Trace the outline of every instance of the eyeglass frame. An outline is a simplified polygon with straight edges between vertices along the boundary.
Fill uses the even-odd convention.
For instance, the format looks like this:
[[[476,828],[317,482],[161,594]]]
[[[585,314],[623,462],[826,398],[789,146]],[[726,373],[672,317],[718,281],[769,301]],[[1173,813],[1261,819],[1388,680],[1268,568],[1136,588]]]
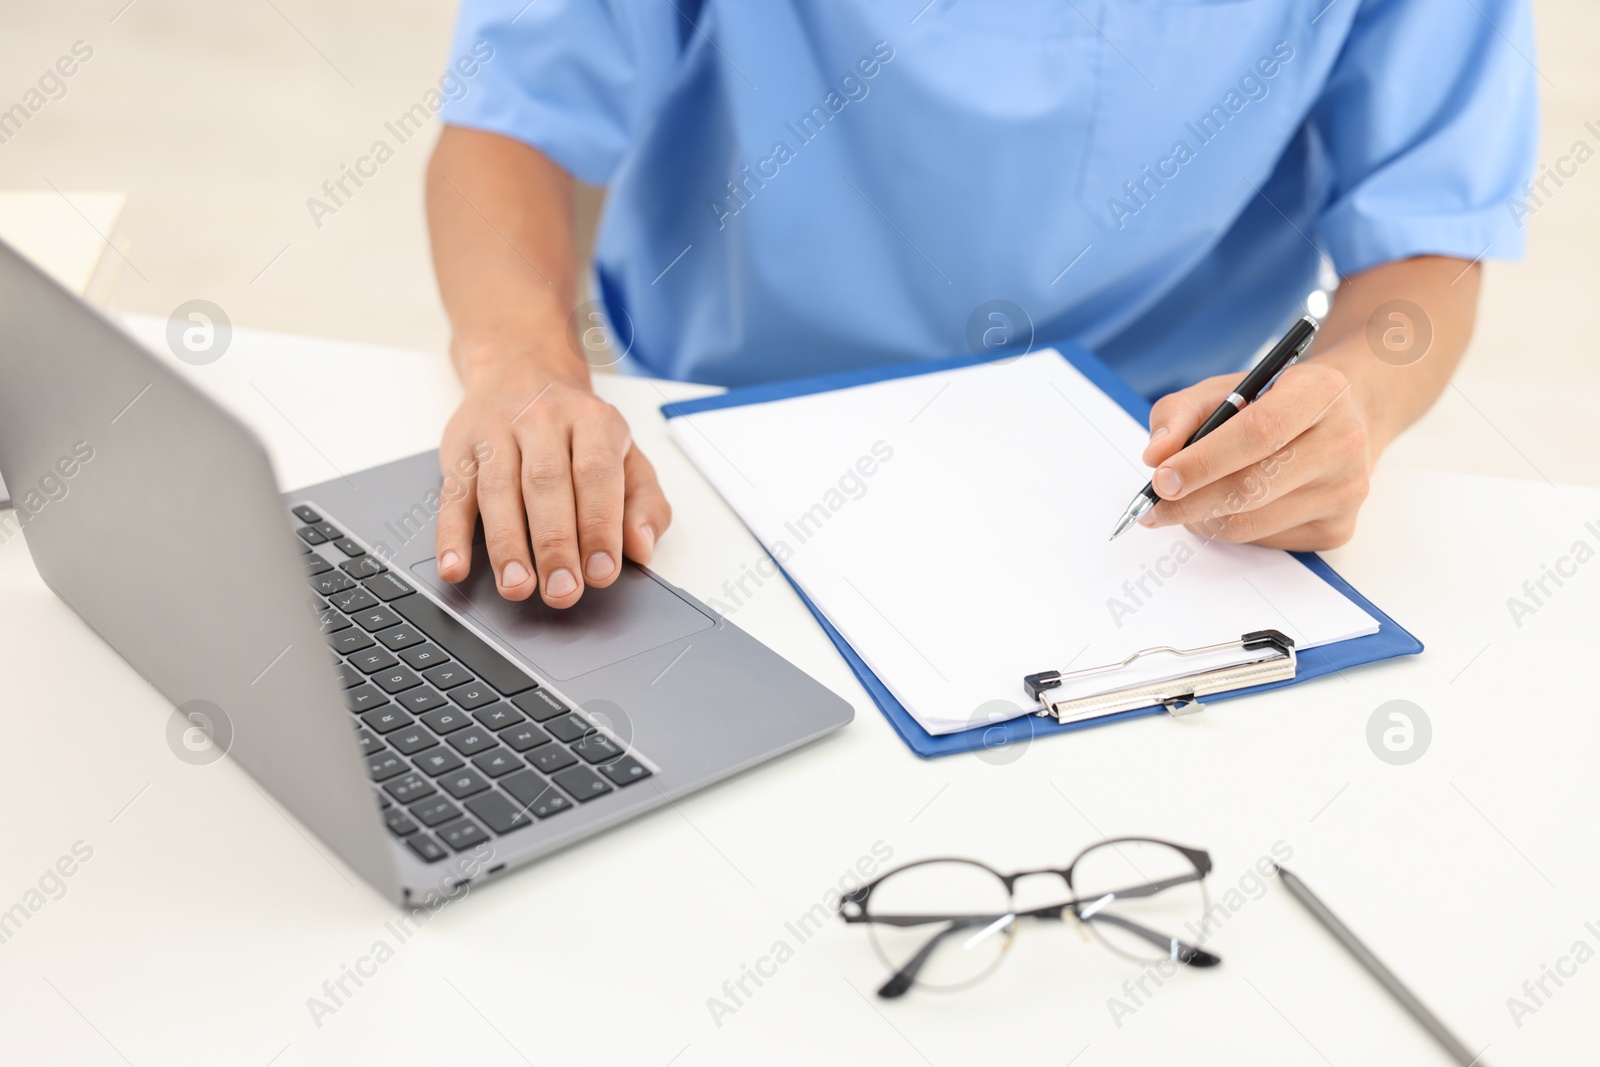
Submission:
[[[1157,838],[1131,836],[1105,839],[1083,848],[1065,868],[1039,868],[1004,874],[979,861],[958,857],[934,857],[901,865],[843,896],[837,909],[842,921],[851,924],[865,923],[904,927],[939,922],[950,923],[935,934],[875,992],[885,999],[901,997],[915,985],[916,977],[937,946],[950,934],[980,924],[986,927],[1004,920],[1008,948],[1021,919],[1065,920],[1069,912],[1082,925],[1104,920],[1154,945],[1167,947],[1171,961],[1196,968],[1220,965],[1222,958],[1202,948],[1157,932],[1121,916],[1104,913],[1108,900],[1145,898],[1190,881],[1200,884],[1204,894],[1204,881],[1214,868],[1209,852]],[[1001,915],[871,916],[867,907],[873,890],[890,878],[913,868],[936,863],[964,863],[991,873],[1005,886],[1009,901],[1015,898],[1015,884],[1024,877],[1052,874],[1062,877],[1073,900]],[[1098,849],[1125,843],[1153,844],[1168,847],[1183,855],[1195,867],[1195,875],[1151,881],[1131,888],[1140,892],[1102,893],[1092,899],[1077,899],[1071,875],[1083,857]],[[1126,955],[1107,943],[1107,949]]]

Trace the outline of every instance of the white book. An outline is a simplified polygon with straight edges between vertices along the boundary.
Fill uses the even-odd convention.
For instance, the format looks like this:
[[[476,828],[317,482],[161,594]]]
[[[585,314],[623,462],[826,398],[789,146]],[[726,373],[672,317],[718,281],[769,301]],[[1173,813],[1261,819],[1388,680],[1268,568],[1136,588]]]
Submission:
[[[1181,528],[1135,529],[1110,543],[1111,526],[1151,473],[1138,461],[1149,432],[1059,353],[1047,349],[1017,358],[680,415],[668,423],[677,442],[817,608],[925,730],[940,735],[1039,709],[1021,682],[1030,673],[1101,666],[1154,646],[1195,647],[1230,641],[1256,629],[1281,629],[1303,650],[1377,632],[1379,622],[1287,552],[1203,539]],[[1149,678],[1123,673],[1100,683],[1106,691]],[[1293,454],[1282,457],[1280,470],[1293,469]]]

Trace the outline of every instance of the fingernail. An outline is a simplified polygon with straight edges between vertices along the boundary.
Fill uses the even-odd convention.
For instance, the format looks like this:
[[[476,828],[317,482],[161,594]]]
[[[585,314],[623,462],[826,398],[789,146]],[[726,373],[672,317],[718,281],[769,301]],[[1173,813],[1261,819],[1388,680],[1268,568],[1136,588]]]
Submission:
[[[1155,526],[1157,521],[1155,513],[1153,510],[1147,513],[1138,520],[1139,524],[1147,528],[1151,528]]]
[[[563,568],[555,571],[546,582],[545,591],[550,597],[558,599],[566,597],[576,590],[577,586],[576,580],[569,570]]]
[[[439,562],[441,570],[446,570],[454,567],[460,562],[460,557],[458,553],[452,550],[444,553]]]
[[[588,579],[592,581],[603,580],[611,575],[615,566],[613,559],[606,552],[597,552],[590,557],[585,567],[585,573]]]
[[[653,546],[656,538],[656,533],[652,525],[645,524],[640,527],[640,531],[646,538],[646,550],[653,550]]]
[[[508,588],[520,585],[528,579],[529,575],[525,566],[518,561],[513,560],[503,568],[502,586]]]
[[[1174,469],[1167,467],[1162,467],[1157,470],[1153,476],[1152,483],[1157,492],[1161,497],[1170,499],[1182,492],[1182,479]]]
[[[1150,435],[1149,444],[1153,445],[1169,433],[1169,428],[1166,426],[1161,426],[1152,431]]]

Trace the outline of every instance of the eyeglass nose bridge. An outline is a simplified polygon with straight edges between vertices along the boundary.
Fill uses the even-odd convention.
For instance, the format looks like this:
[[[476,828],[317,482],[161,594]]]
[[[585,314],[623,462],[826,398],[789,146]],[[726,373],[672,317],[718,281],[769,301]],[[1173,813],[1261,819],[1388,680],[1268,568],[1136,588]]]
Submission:
[[[1006,885],[1008,892],[1015,896],[1016,883],[1022,879],[1042,875],[1052,875],[1058,877],[1070,888],[1070,881],[1067,870],[1051,868],[1044,868],[1040,869],[1020,871],[1009,875],[1002,875],[1001,879]]]

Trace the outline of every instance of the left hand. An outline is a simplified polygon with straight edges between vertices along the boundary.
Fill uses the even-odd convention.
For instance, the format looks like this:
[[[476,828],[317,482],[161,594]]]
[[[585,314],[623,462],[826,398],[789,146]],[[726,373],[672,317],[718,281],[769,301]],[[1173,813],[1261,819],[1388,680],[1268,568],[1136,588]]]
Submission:
[[[1288,368],[1271,388],[1224,425],[1186,450],[1182,444],[1241,381],[1238,373],[1210,378],[1159,400],[1151,413],[1152,437],[1142,460],[1156,469],[1152,482],[1162,501],[1140,522],[1147,526],[1183,525],[1204,538],[1300,551],[1330,549],[1346,543],[1354,533],[1358,511],[1369,491],[1369,477],[1375,457],[1371,416],[1361,405],[1349,378],[1334,363],[1314,359]]]

